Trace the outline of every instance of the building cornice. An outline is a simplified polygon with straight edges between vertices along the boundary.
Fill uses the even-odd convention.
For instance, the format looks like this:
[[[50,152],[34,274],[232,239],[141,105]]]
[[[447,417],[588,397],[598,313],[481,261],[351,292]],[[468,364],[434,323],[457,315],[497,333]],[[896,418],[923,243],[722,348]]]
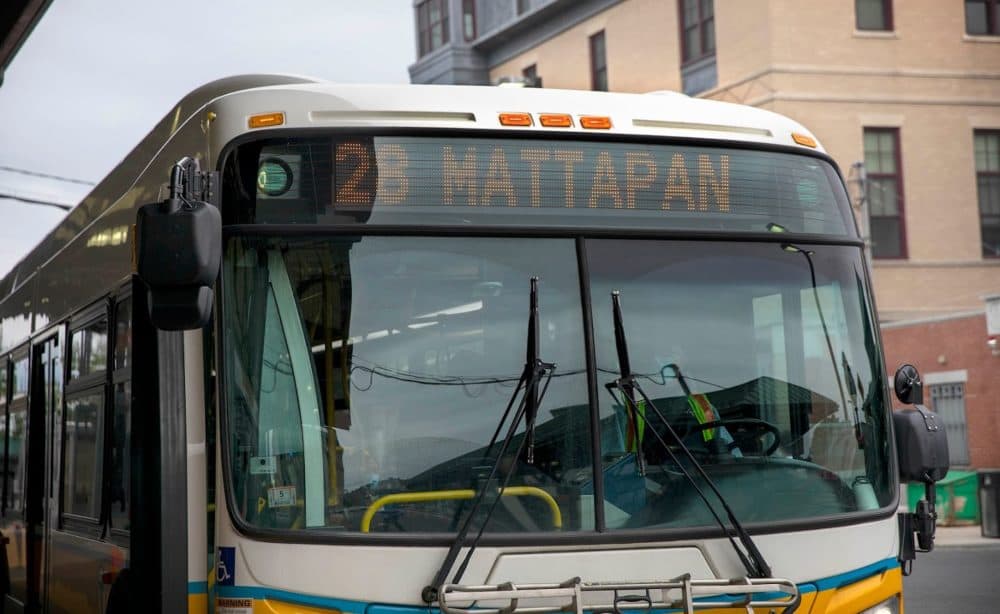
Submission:
[[[1000,71],[911,68],[892,68],[861,66],[789,64],[774,64],[702,93],[698,96],[708,98],[726,98],[736,88],[759,81],[770,75],[806,75],[810,76],[942,79],[1000,81]],[[779,100],[807,102],[900,103],[904,104],[994,106],[999,105],[998,101],[970,98],[958,98],[911,96],[848,95],[842,96],[770,92],[752,99],[740,100],[741,103],[756,106]]]
[[[1000,99],[993,99],[958,97],[897,96],[889,95],[842,95],[820,94],[784,93],[773,93],[757,98],[740,102],[749,106],[760,106],[774,102],[821,103],[866,104],[888,104],[926,106],[961,106],[1000,107]]]

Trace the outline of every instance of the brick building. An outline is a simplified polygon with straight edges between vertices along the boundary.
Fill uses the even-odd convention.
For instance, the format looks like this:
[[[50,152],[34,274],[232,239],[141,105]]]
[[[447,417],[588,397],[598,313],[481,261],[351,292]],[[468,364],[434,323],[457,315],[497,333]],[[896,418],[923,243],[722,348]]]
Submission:
[[[906,360],[916,363],[929,384],[927,402],[946,408],[956,444],[956,466],[1000,466],[1000,446],[989,446],[1000,434],[1000,359],[987,348],[984,296],[1000,293],[1000,0],[864,0],[806,3],[795,0],[413,0],[419,59],[409,68],[412,82],[490,84],[518,79],[543,87],[641,92],[666,89],[765,108],[797,119],[816,133],[854,188],[861,161],[867,173],[867,199],[858,198],[860,227],[870,240],[875,288],[887,349],[888,372]]]

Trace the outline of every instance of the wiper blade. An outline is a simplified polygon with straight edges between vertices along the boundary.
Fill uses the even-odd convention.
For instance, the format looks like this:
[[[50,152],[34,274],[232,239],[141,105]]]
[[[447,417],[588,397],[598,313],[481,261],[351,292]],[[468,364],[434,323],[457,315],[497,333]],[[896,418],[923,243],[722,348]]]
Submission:
[[[468,535],[472,522],[501,466],[506,453],[522,420],[525,420],[525,433],[519,444],[503,482],[451,583],[458,584],[463,576],[477,545],[516,469],[518,459],[527,446],[529,461],[533,463],[534,427],[538,409],[546,393],[556,365],[544,362],[539,358],[538,277],[531,277],[530,284],[529,313],[525,365],[514,391],[487,447],[484,458],[488,458],[510,413],[523,389],[524,394],[520,399],[488,475],[477,492],[475,499],[432,582],[424,588],[421,595],[424,602],[429,604],[438,600],[439,591],[451,570]]]
[[[619,292],[612,292],[613,299],[614,319],[616,323],[614,332],[617,355],[621,376],[618,381],[606,383],[606,387],[609,391],[614,387],[618,387],[626,399],[625,408],[627,413],[634,442],[637,472],[639,476],[646,476],[646,465],[641,441],[640,412],[635,397],[635,390],[637,386],[630,364],[626,340],[623,328],[616,325],[621,319]]]
[[[530,282],[529,305],[529,319],[527,339],[525,368],[524,375],[528,375],[528,371],[537,369],[540,364],[538,305],[538,277],[531,277]],[[534,465],[534,433],[539,401],[538,383],[541,377],[532,377],[528,376],[525,386],[525,409],[526,431],[525,435],[526,453],[526,462]]]
[[[725,498],[660,411],[645,392],[630,370],[619,291],[612,291],[613,317],[616,345],[620,365],[621,377],[608,386],[620,389],[626,404],[631,405],[634,415],[638,416],[639,412],[634,397],[628,393],[638,391],[647,408],[653,412],[686,458],[709,487],[724,508],[730,523],[743,548],[741,549],[709,500],[694,478],[655,428],[648,429],[674,462],[705,504],[709,511],[728,538],[750,577],[761,578],[771,577],[772,571],[752,539],[739,522]],[[641,450],[641,441],[637,447]]]

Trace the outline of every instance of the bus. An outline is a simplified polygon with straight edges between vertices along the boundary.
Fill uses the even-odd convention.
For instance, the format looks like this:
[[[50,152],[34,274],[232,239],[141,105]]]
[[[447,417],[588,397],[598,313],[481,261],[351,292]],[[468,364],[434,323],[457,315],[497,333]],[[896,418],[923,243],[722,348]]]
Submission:
[[[902,611],[902,579],[914,555],[933,546],[933,480],[943,475],[935,417],[921,406],[919,375],[909,366],[887,378],[868,267],[842,176],[812,133],[773,112],[666,92],[631,94],[460,86],[342,85],[283,75],[245,75],[212,82],[188,94],[0,284],[0,424],[3,430],[2,528],[5,545],[0,577],[5,612],[341,613],[371,614],[657,610],[882,614]],[[924,480],[930,494],[917,511],[899,514],[899,478]],[[892,386],[914,410],[891,412]]]

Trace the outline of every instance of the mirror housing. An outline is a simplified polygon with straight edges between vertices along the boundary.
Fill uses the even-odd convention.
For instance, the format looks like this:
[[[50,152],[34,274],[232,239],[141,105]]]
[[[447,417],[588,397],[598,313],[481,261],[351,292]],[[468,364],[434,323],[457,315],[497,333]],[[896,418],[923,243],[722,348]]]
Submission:
[[[163,330],[188,330],[204,327],[210,319],[214,297],[212,288],[219,273],[221,261],[221,214],[216,206],[192,198],[204,181],[196,161],[186,158],[175,166],[171,179],[171,196],[165,200],[140,207],[137,216],[137,274],[148,287],[150,318],[155,326]],[[191,198],[185,198],[184,193],[191,194]]]
[[[917,483],[932,484],[944,478],[950,467],[947,439],[944,427],[937,415],[920,404],[913,408],[893,412],[893,419],[899,464],[900,481]]]

